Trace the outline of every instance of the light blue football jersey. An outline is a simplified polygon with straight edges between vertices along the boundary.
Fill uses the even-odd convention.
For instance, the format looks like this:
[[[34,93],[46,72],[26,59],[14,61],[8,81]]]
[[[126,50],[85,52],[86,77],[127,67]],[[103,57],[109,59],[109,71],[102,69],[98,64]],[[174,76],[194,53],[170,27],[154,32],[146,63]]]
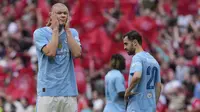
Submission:
[[[38,66],[37,87],[37,95],[40,96],[77,96],[78,94],[76,80],[74,70],[73,58],[71,54],[70,49],[68,45],[66,37],[67,35],[64,29],[60,32],[59,38],[59,42],[55,57],[49,57],[45,55],[42,51],[42,48],[50,42],[52,37],[52,31],[50,27],[43,27],[34,31],[34,43],[36,46],[37,55],[38,59]],[[80,44],[78,33],[75,29],[70,29],[73,36],[76,41],[76,42]]]
[[[125,104],[124,99],[119,97],[118,94],[120,92],[126,91],[125,90],[125,82],[124,77],[120,71],[115,69],[114,69],[110,71],[106,74],[105,79],[105,91],[106,101],[106,105],[104,109],[104,112],[125,112]]]
[[[155,112],[156,106],[156,87],[156,83],[161,81],[160,76],[160,67],[158,63],[153,56],[148,53],[149,52],[142,51],[133,56],[130,69],[129,80],[129,85],[130,85],[132,78],[135,72],[140,72],[142,73],[140,82],[138,83],[132,91],[133,92],[138,92],[138,94],[130,97],[129,100],[127,111],[128,112]]]

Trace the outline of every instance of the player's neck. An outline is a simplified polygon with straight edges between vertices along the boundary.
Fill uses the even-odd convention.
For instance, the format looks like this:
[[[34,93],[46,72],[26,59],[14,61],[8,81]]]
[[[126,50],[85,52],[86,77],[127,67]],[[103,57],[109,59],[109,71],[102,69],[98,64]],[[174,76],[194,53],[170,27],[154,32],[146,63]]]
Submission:
[[[64,25],[59,25],[58,29],[59,27],[58,31],[59,29],[59,32],[63,31],[61,30],[64,29]],[[51,26],[50,27],[53,31],[53,27]]]
[[[137,47],[135,52],[138,53],[144,51],[142,47],[140,46]]]

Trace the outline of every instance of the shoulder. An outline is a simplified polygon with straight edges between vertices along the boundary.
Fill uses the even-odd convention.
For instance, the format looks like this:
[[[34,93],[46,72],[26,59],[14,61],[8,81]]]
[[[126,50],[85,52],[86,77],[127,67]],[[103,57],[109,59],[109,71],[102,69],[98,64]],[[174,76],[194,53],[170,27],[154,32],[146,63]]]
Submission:
[[[39,39],[41,36],[42,35],[41,28],[39,28],[35,30],[33,34],[33,40],[35,41],[39,40]]]
[[[76,32],[78,31],[74,28],[70,28],[70,31],[75,32]]]
[[[121,72],[117,70],[111,70],[106,74],[106,78],[110,77],[108,78],[114,78],[120,76],[118,75],[122,73]]]
[[[33,34],[35,37],[35,35],[39,35],[43,34],[46,29],[46,27],[42,27],[37,29],[36,29]]]
[[[70,28],[70,32],[71,31],[73,35],[77,35],[78,33],[78,31],[74,28]]]
[[[159,67],[160,66],[158,62],[154,56],[152,56],[149,52],[149,59],[152,59],[150,61],[155,64]]]
[[[41,28],[39,28],[35,30],[33,34],[35,35],[41,33]]]
[[[123,74],[118,70],[113,70],[113,73],[112,73],[115,79],[122,78],[123,76]]]
[[[143,58],[139,55],[141,54],[137,54],[132,57],[132,62],[139,61],[143,60],[141,59]]]

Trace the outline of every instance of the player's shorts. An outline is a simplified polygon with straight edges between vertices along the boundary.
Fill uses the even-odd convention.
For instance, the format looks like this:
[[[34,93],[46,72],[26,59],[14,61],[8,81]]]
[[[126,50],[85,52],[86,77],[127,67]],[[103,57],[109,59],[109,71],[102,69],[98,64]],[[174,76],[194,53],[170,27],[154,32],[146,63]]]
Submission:
[[[106,103],[105,107],[104,108],[103,112],[125,112],[125,108],[120,108],[115,105],[116,104],[110,103]]]
[[[78,112],[77,102],[77,98],[75,97],[71,97],[57,96],[59,97],[53,96],[54,97],[48,96],[38,96],[37,101],[36,108],[36,112]]]
[[[127,110],[126,112],[156,112],[155,101],[156,100],[152,100],[156,97],[152,97],[154,96],[148,98],[148,95],[146,98],[146,95],[142,94],[138,94],[136,95],[135,95],[129,99]]]

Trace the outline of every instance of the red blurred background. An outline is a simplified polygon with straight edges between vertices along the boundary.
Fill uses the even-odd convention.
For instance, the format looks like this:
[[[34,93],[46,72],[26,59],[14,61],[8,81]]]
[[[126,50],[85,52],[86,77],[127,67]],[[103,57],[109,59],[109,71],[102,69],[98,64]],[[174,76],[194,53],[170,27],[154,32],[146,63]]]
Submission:
[[[79,107],[79,112],[101,112],[105,104],[104,89],[104,77],[109,69],[108,62],[113,53],[121,53],[126,59],[126,70],[124,73],[127,88],[128,71],[131,59],[124,50],[121,38],[123,34],[133,29],[138,31],[142,34],[144,43],[143,45],[144,49],[152,54],[159,62],[161,66],[161,70],[163,89],[157,108],[157,112],[200,112],[200,80],[197,79],[200,77],[200,26],[200,0],[0,0],[0,112],[33,112],[35,107],[36,99],[37,58],[35,48],[32,39],[32,35],[35,29],[43,26],[47,23],[51,6],[55,3],[60,2],[66,4],[70,11],[71,18],[70,25],[78,30],[83,50],[81,59],[74,59],[78,87],[79,91],[78,101]]]

